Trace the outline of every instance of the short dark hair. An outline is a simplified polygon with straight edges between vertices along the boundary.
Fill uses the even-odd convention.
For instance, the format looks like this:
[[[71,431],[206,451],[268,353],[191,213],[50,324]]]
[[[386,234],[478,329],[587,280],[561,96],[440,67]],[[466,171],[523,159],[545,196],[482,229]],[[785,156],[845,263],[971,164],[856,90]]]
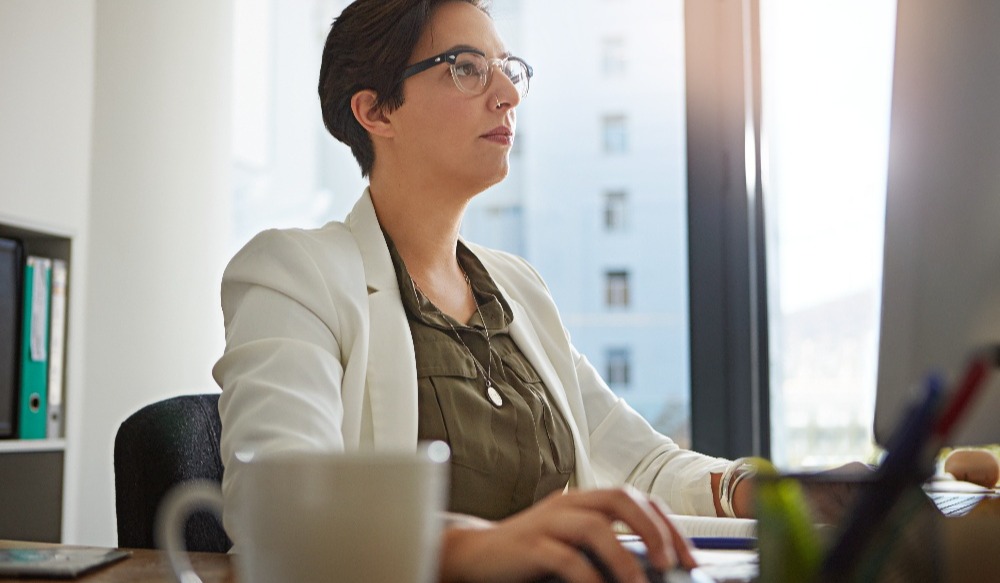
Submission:
[[[333,23],[323,51],[318,88],[324,125],[333,136],[350,147],[361,168],[363,177],[370,175],[374,162],[374,149],[369,135],[354,117],[351,107],[351,99],[358,91],[369,89],[377,94],[376,106],[395,110],[403,104],[401,76],[422,33],[437,6],[450,1],[462,1],[473,5],[489,15],[489,0],[356,0],[346,7]]]

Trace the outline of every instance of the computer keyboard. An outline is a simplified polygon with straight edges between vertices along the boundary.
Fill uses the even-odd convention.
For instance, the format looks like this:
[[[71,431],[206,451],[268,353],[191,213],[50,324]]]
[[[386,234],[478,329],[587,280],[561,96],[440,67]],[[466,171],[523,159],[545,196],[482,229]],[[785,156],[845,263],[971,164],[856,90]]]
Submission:
[[[945,516],[952,517],[962,516],[969,513],[978,503],[987,498],[997,498],[1000,494],[997,490],[986,488],[980,485],[964,481],[939,477],[935,477],[924,483],[923,488],[929,498]]]
[[[987,494],[940,492],[928,492],[927,494],[931,500],[945,516],[954,517],[962,516],[968,513],[987,496]]]

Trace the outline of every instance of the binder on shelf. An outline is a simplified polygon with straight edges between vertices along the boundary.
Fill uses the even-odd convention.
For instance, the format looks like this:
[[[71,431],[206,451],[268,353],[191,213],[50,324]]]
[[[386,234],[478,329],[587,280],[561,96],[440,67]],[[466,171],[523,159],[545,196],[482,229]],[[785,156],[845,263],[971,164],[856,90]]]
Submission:
[[[21,316],[22,264],[22,248],[20,242],[14,239],[0,238],[0,438],[10,438],[15,436],[16,406],[19,393],[20,331]]]
[[[63,413],[62,409],[65,345],[67,286],[67,266],[65,260],[53,259],[51,274],[50,304],[48,389],[47,394],[48,405],[46,437],[50,439],[62,438],[63,433]]]
[[[24,277],[24,295],[22,319],[21,358],[21,387],[18,410],[17,433],[20,439],[44,439],[46,435],[47,417],[48,331],[51,267],[51,259],[33,256],[29,256],[26,261]]]

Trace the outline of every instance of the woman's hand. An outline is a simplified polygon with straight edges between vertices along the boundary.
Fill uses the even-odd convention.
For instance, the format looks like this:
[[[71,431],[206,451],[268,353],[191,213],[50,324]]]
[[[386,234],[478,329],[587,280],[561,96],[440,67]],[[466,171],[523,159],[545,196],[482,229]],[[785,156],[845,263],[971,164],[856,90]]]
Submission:
[[[646,576],[638,560],[619,543],[611,525],[617,520],[625,524],[646,544],[648,560],[655,568],[666,571],[678,564],[687,569],[696,565],[685,540],[669,522],[665,505],[631,489],[609,489],[552,494],[528,509],[500,522],[482,522],[478,525],[467,524],[448,528],[444,536],[441,564],[441,581],[526,582],[551,574],[575,583],[604,583],[600,573],[581,551],[584,547],[594,553],[621,582],[646,582]]]
[[[1000,478],[1000,461],[993,453],[986,449],[960,449],[951,452],[945,459],[943,468],[945,472],[950,473],[956,480],[967,481],[988,488],[995,488]]]

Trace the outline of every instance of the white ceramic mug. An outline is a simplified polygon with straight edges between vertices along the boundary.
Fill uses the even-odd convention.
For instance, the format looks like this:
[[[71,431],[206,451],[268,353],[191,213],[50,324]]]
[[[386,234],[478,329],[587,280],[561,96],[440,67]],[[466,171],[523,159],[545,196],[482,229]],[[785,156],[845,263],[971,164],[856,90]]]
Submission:
[[[228,509],[235,512],[231,526],[239,549],[235,560],[240,583],[380,582],[428,583],[436,579],[448,474],[448,447],[440,442],[421,446],[416,453],[373,452],[333,454],[297,454],[251,459],[241,463],[242,499]],[[168,552],[175,575],[180,583],[200,582],[190,566],[183,545],[184,523],[193,511],[207,509],[221,516],[223,495],[217,483],[198,481],[179,485],[164,499],[157,521],[157,543]]]

